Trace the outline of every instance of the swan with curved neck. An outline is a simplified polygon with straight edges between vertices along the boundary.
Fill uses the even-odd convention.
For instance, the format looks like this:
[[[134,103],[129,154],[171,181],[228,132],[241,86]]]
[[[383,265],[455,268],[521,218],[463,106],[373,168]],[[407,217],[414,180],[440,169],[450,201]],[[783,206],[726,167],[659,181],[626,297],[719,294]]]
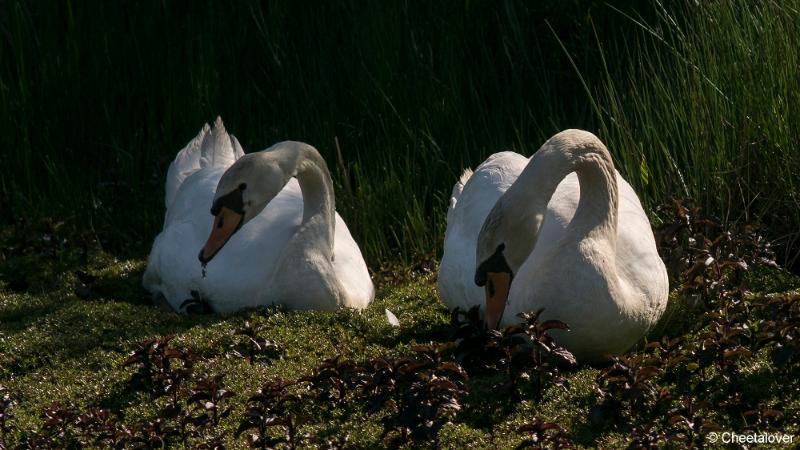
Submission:
[[[168,208],[164,229],[156,239],[148,263],[144,284],[154,294],[163,296],[174,309],[180,310],[189,298],[201,300],[217,312],[227,312],[246,307],[279,303],[295,309],[332,310],[342,306],[364,309],[374,297],[374,289],[361,253],[341,218],[336,214],[333,185],[324,158],[311,146],[301,142],[281,142],[261,152],[229,157],[229,147],[218,144],[229,141],[220,120],[212,129],[204,128],[206,145],[190,145],[175,158],[180,167],[170,173],[182,173],[185,179],[171,182],[178,187]],[[203,152],[190,153],[195,147],[204,148]],[[199,170],[192,159],[199,158]],[[214,217],[209,220],[208,210]]]
[[[592,134],[581,130],[567,130],[552,136],[528,162],[508,155],[487,160],[489,172],[505,164],[508,178],[515,177],[486,211],[481,222],[478,212],[472,215],[472,229],[475,234],[474,283],[484,289],[485,321],[491,327],[515,322],[517,313],[544,308],[543,319],[559,319],[570,325],[571,332],[553,332],[559,341],[583,360],[601,359],[605,354],[624,352],[645,334],[660,316],[666,304],[668,289],[666,270],[657,253],[649,222],[634,192],[616,171],[609,152],[599,139]],[[473,175],[456,200],[455,209],[464,199],[464,195],[475,195],[492,183]],[[454,281],[440,278],[440,291],[447,297],[453,290],[447,284]],[[445,245],[445,260],[450,247],[457,245],[452,238]],[[462,211],[461,219],[470,218],[468,211]],[[460,224],[462,239],[467,225]],[[473,178],[477,184],[470,190],[469,184]],[[442,266],[454,264],[443,260]]]
[[[271,274],[271,286],[279,291],[289,278],[295,284],[302,279],[302,289],[286,290],[282,295],[282,303],[290,303],[302,309],[335,309],[343,304],[346,294],[335,274],[333,267],[333,244],[335,231],[333,186],[325,161],[313,147],[301,142],[287,141],[279,143],[264,151],[243,156],[224,173],[218,184],[211,211],[215,217],[209,238],[197,257],[205,267],[236,232],[249,221],[259,215],[293,177],[297,179],[303,198],[303,217],[298,229],[285,246],[275,270]]]

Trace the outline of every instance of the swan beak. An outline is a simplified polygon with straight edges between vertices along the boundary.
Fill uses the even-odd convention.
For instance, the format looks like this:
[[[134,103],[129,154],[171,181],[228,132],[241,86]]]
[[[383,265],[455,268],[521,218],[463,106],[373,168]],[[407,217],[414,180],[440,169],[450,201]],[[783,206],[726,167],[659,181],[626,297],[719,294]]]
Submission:
[[[206,243],[200,252],[198,256],[201,263],[205,264],[213,258],[216,254],[226,243],[231,236],[238,230],[242,223],[243,215],[235,212],[227,207],[222,207],[219,212],[215,217],[212,230]]]
[[[490,329],[494,329],[498,327],[504,311],[509,292],[511,280],[511,274],[504,272],[488,272],[485,287],[486,298],[485,313],[485,320],[486,326]]]

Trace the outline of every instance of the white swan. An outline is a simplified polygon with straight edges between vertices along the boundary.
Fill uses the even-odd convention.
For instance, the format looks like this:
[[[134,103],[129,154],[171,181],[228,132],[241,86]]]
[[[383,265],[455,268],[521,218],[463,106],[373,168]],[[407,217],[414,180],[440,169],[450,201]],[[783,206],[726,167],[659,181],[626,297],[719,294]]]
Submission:
[[[167,211],[163,231],[155,238],[143,281],[145,288],[158,297],[163,296],[173,309],[180,312],[182,304],[201,302],[220,314],[258,305],[283,304],[292,309],[332,310],[344,306],[363,310],[374,297],[374,288],[360,250],[342,219],[335,213],[333,186],[325,161],[312,146],[299,142],[281,142],[264,151],[244,155],[236,138],[228,134],[219,117],[211,130],[207,124],[186,147],[178,153],[168,172],[166,194]],[[205,277],[201,262],[208,265]]]
[[[544,308],[542,320],[557,319],[568,323],[570,331],[553,330],[554,337],[583,361],[600,360],[607,354],[621,353],[634,345],[660,317],[667,303],[668,281],[665,267],[658,254],[649,221],[634,191],[615,169],[609,152],[597,137],[587,131],[567,130],[552,136],[529,160],[513,152],[493,154],[471,174],[468,170],[454,188],[448,215],[443,258],[439,270],[438,288],[445,303],[452,308],[484,304],[486,323],[493,326],[515,323],[517,313]]]

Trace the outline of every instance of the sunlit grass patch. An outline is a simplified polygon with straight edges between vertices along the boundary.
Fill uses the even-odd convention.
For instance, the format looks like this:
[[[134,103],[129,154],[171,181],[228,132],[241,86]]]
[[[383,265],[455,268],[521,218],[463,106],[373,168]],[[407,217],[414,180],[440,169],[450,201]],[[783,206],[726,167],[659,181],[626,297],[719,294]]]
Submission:
[[[412,440],[405,442],[397,430],[385,435],[384,421],[393,416],[386,409],[368,413],[359,387],[349,391],[344,406],[323,410],[306,384],[293,384],[329,358],[340,357],[363,365],[380,358],[418,358],[417,344],[448,342],[454,336],[449,313],[437,297],[434,274],[421,274],[404,282],[384,285],[375,301],[365,311],[341,310],[333,313],[290,311],[277,307],[251,309],[228,315],[188,316],[162,311],[150,305],[139,283],[143,266],[142,260],[117,260],[102,252],[93,252],[81,270],[92,275],[90,292],[81,298],[74,291],[85,282],[69,270],[54,290],[38,293],[0,291],[0,382],[15,398],[7,442],[20,442],[44,431],[43,411],[81,412],[99,408],[120,412],[120,425],[141,434],[143,425],[164,417],[172,398],[142,391],[130,384],[136,367],[122,365],[142,341],[174,335],[168,346],[197,354],[192,377],[224,375],[219,382],[233,397],[220,400],[220,411],[227,411],[216,427],[188,425],[192,442],[221,440],[229,448],[247,448],[248,431],[236,437],[240,425],[246,418],[247,400],[268,382],[289,381],[288,391],[305,398],[287,411],[308,437],[297,438],[311,448],[326,442],[345,442],[373,448],[426,448],[428,443]],[[596,413],[601,367],[566,368],[562,373],[569,386],[546,385],[538,402],[532,390],[523,383],[509,396],[503,372],[476,373],[465,380],[458,413],[436,433],[440,448],[512,448],[529,437],[534,420],[557,424],[568,439],[578,446],[627,446],[632,429],[625,425],[615,425],[610,412]],[[798,409],[798,397],[790,393],[783,404],[777,393],[785,383],[784,370],[774,367],[768,350],[762,349],[739,367],[743,399],[758,399],[765,405],[778,405],[788,413]],[[674,314],[681,320],[666,320],[660,329],[693,340],[702,311],[693,317],[679,307]],[[768,272],[760,272],[753,287],[798,287],[797,279],[774,272],[776,282]],[[238,345],[249,336],[266,339],[273,347],[249,360]],[[739,426],[720,411],[706,416],[728,427]],[[87,436],[72,427],[66,442],[86,442]],[[396,315],[401,326],[393,327],[386,319],[386,308]],[[704,376],[710,380],[720,380],[720,372],[711,366]],[[193,389],[193,378],[184,381],[181,389]],[[667,378],[661,388],[678,389]],[[676,305],[685,300],[673,297],[670,302]],[[708,384],[714,390],[723,385]]]

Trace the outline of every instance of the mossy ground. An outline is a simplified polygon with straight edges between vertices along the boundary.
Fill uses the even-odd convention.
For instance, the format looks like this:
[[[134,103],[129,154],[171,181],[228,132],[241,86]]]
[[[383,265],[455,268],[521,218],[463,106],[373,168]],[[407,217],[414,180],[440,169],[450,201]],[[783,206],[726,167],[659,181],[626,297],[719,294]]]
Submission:
[[[79,411],[94,406],[122,412],[126,424],[157,417],[166,399],[152,400],[148,394],[132,390],[127,383],[133,371],[122,364],[140,340],[175,334],[174,346],[192,349],[202,357],[195,372],[225,375],[224,385],[237,395],[229,400],[233,412],[214,429],[207,430],[205,438],[223,437],[227,448],[247,448],[245,437],[235,438],[235,432],[244,414],[246,400],[268,379],[296,379],[307,374],[325,358],[340,355],[360,362],[381,355],[409,354],[411,345],[449,340],[449,313],[435,290],[435,272],[412,276],[403,282],[381,287],[375,301],[362,313],[345,310],[333,313],[284,311],[274,308],[250,310],[231,315],[184,316],[156,309],[139,283],[146,263],[141,259],[118,259],[96,248],[78,257],[26,254],[16,262],[40,269],[25,280],[25,291],[11,289],[6,275],[0,290],[0,384],[5,385],[17,401],[8,442],[12,444],[41,428],[43,409],[57,401]],[[539,404],[529,397],[517,402],[496,394],[492,377],[470,379],[462,408],[453,423],[444,427],[439,435],[442,448],[513,448],[525,437],[516,430],[534,417],[560,424],[578,446],[626,447],[629,437],[606,424],[592,424],[588,419],[590,407],[596,402],[595,379],[600,370],[586,366],[567,373],[570,390],[550,386]],[[368,415],[355,406],[339,415],[309,411],[316,416],[305,429],[314,435],[335,437],[349,432],[350,442],[364,448],[393,447],[397,441],[382,437],[381,415]],[[281,357],[252,363],[234,355],[230,348],[245,320],[264,330],[259,334],[279,344]],[[763,398],[766,404],[782,393],[776,387],[792,385],[772,372],[766,356],[753,359],[751,391],[744,395]],[[691,304],[673,297],[664,321],[653,333],[671,334],[687,332],[694,320]],[[777,291],[800,287],[798,277],[759,275],[761,284]],[[79,297],[75,292],[83,285],[76,274],[78,269],[96,278]],[[400,328],[391,327],[385,318],[384,309],[392,310],[400,320]]]

